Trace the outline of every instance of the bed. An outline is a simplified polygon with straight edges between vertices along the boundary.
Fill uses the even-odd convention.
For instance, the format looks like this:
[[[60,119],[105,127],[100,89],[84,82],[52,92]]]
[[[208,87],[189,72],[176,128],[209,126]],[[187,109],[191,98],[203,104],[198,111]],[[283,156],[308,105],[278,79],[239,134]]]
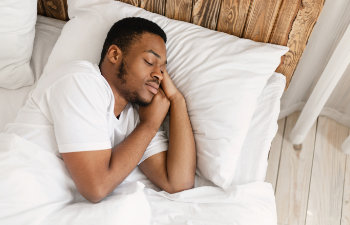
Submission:
[[[49,155],[37,153],[35,158],[28,163],[29,153],[25,151],[19,151],[21,158],[9,157],[2,145],[1,168],[0,177],[6,177],[7,184],[0,187],[1,199],[7,199],[0,204],[0,224],[7,224],[211,224],[277,224],[276,208],[273,189],[270,184],[264,182],[267,166],[268,151],[272,140],[277,130],[277,122],[279,111],[279,100],[284,90],[288,85],[323,5],[323,0],[288,1],[268,0],[253,0],[241,1],[231,0],[213,1],[171,0],[163,1],[129,0],[124,2],[176,20],[187,21],[211,29],[260,42],[267,42],[290,47],[275,73],[267,79],[259,96],[252,116],[240,154],[236,156],[237,166],[232,175],[232,182],[223,189],[202,176],[196,176],[195,188],[175,194],[170,194],[158,189],[136,168],[132,173],[106,200],[96,204],[90,204],[75,191],[73,182],[65,172],[63,163]],[[43,73],[51,65],[46,65],[53,51],[59,51],[54,47],[68,19],[68,3],[63,0],[48,1],[38,0],[37,5],[39,14],[36,21],[34,45],[30,62],[35,84],[11,90],[0,87],[0,131],[4,130],[6,125],[14,120],[19,110]],[[24,194],[33,196],[29,199],[23,196],[17,196],[10,205],[8,201],[11,187],[27,186],[28,190]],[[48,168],[46,174],[42,174],[37,184],[31,188],[27,183],[29,178],[37,174],[40,165]],[[13,137],[0,134],[0,140],[9,145],[14,143],[5,142]],[[17,140],[18,144],[35,150],[36,146]],[[22,164],[22,169],[27,168],[26,172],[17,172],[16,164]],[[265,132],[264,138],[259,142],[259,138]],[[51,186],[44,185],[48,180]],[[8,178],[9,174],[13,175],[12,179]]]

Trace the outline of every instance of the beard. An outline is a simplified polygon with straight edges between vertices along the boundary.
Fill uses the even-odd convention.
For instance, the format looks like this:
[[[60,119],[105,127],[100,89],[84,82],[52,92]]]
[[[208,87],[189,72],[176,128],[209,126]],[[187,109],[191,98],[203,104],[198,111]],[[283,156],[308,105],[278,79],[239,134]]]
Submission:
[[[148,106],[151,102],[150,100],[149,102],[143,98],[135,91],[129,90],[126,86],[127,81],[126,77],[131,75],[128,75],[127,72],[127,65],[124,59],[123,58],[119,69],[119,70],[117,74],[118,79],[120,80],[123,87],[122,90],[119,90],[121,94],[128,102],[141,106]]]

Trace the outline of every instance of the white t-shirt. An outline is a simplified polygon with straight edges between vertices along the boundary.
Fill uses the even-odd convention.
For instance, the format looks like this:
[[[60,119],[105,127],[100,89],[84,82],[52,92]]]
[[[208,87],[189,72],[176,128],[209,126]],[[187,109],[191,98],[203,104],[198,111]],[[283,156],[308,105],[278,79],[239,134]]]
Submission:
[[[97,150],[110,149],[124,140],[135,128],[139,122],[139,118],[137,110],[132,104],[128,104],[117,119],[114,114],[114,104],[115,100],[111,89],[108,83],[102,75],[98,66],[87,61],[75,61],[64,65],[52,74],[46,74],[39,80],[37,85],[34,90],[30,93],[26,103],[20,110],[15,121],[7,125],[5,129],[5,133],[14,133],[40,146],[45,150],[52,151],[59,156],[60,153]],[[168,141],[166,132],[160,129],[147,148],[139,164],[147,158],[160,152],[167,150],[168,146]]]

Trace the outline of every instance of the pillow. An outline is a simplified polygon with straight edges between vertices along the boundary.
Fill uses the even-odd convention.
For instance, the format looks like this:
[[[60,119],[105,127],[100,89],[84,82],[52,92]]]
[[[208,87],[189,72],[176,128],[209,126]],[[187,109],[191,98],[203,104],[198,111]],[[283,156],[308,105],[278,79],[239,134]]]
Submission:
[[[286,84],[286,79],[284,75],[275,72],[269,79],[267,84],[258,98],[258,102],[251,121],[250,123],[248,132],[243,144],[242,150],[239,158],[232,183],[233,184],[246,184],[251,182],[264,181],[266,176],[268,160],[268,155],[272,141],[276,134],[278,129],[278,125],[277,123],[280,111],[280,100]]]
[[[250,40],[242,39],[223,33],[207,29],[199,26],[184,22],[172,20],[167,18],[124,3],[111,0],[93,4],[95,0],[88,1],[70,0],[68,4],[70,20],[64,27],[44,70],[44,74],[54,70],[57,66],[72,60],[88,60],[94,63],[98,63],[103,44],[107,33],[114,22],[126,17],[136,16],[148,19],[156,23],[163,28],[168,37],[167,47],[168,71],[175,83],[186,99],[190,118],[194,132],[197,150],[197,173],[219,186],[226,188],[231,184],[239,155],[254,111],[257,99],[269,78],[280,62],[280,57],[288,51],[287,47],[255,42]],[[80,8],[73,8],[78,4]]]
[[[275,136],[278,129],[278,125],[277,122],[280,111],[280,100],[286,84],[286,80],[285,76],[279,73],[274,73],[269,79],[257,101],[257,105],[250,123],[247,135],[244,141],[232,182],[232,185],[242,185],[254,182],[264,182],[266,175],[268,156],[272,141]],[[213,184],[207,180],[202,178],[203,177],[196,176],[195,187],[204,186],[213,186]]]
[[[34,80],[34,76],[29,64],[32,53],[35,31],[35,26],[37,14],[37,0],[0,0],[0,13],[1,17],[0,24],[0,87],[10,89],[15,89],[33,84]]]

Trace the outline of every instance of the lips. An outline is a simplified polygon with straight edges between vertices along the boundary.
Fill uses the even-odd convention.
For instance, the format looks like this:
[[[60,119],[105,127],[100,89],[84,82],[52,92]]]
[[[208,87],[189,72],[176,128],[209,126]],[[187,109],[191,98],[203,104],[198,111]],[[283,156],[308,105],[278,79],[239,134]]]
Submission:
[[[154,95],[158,93],[158,91],[159,85],[153,82],[149,82],[151,83],[146,83],[146,86],[149,91],[154,94]]]

